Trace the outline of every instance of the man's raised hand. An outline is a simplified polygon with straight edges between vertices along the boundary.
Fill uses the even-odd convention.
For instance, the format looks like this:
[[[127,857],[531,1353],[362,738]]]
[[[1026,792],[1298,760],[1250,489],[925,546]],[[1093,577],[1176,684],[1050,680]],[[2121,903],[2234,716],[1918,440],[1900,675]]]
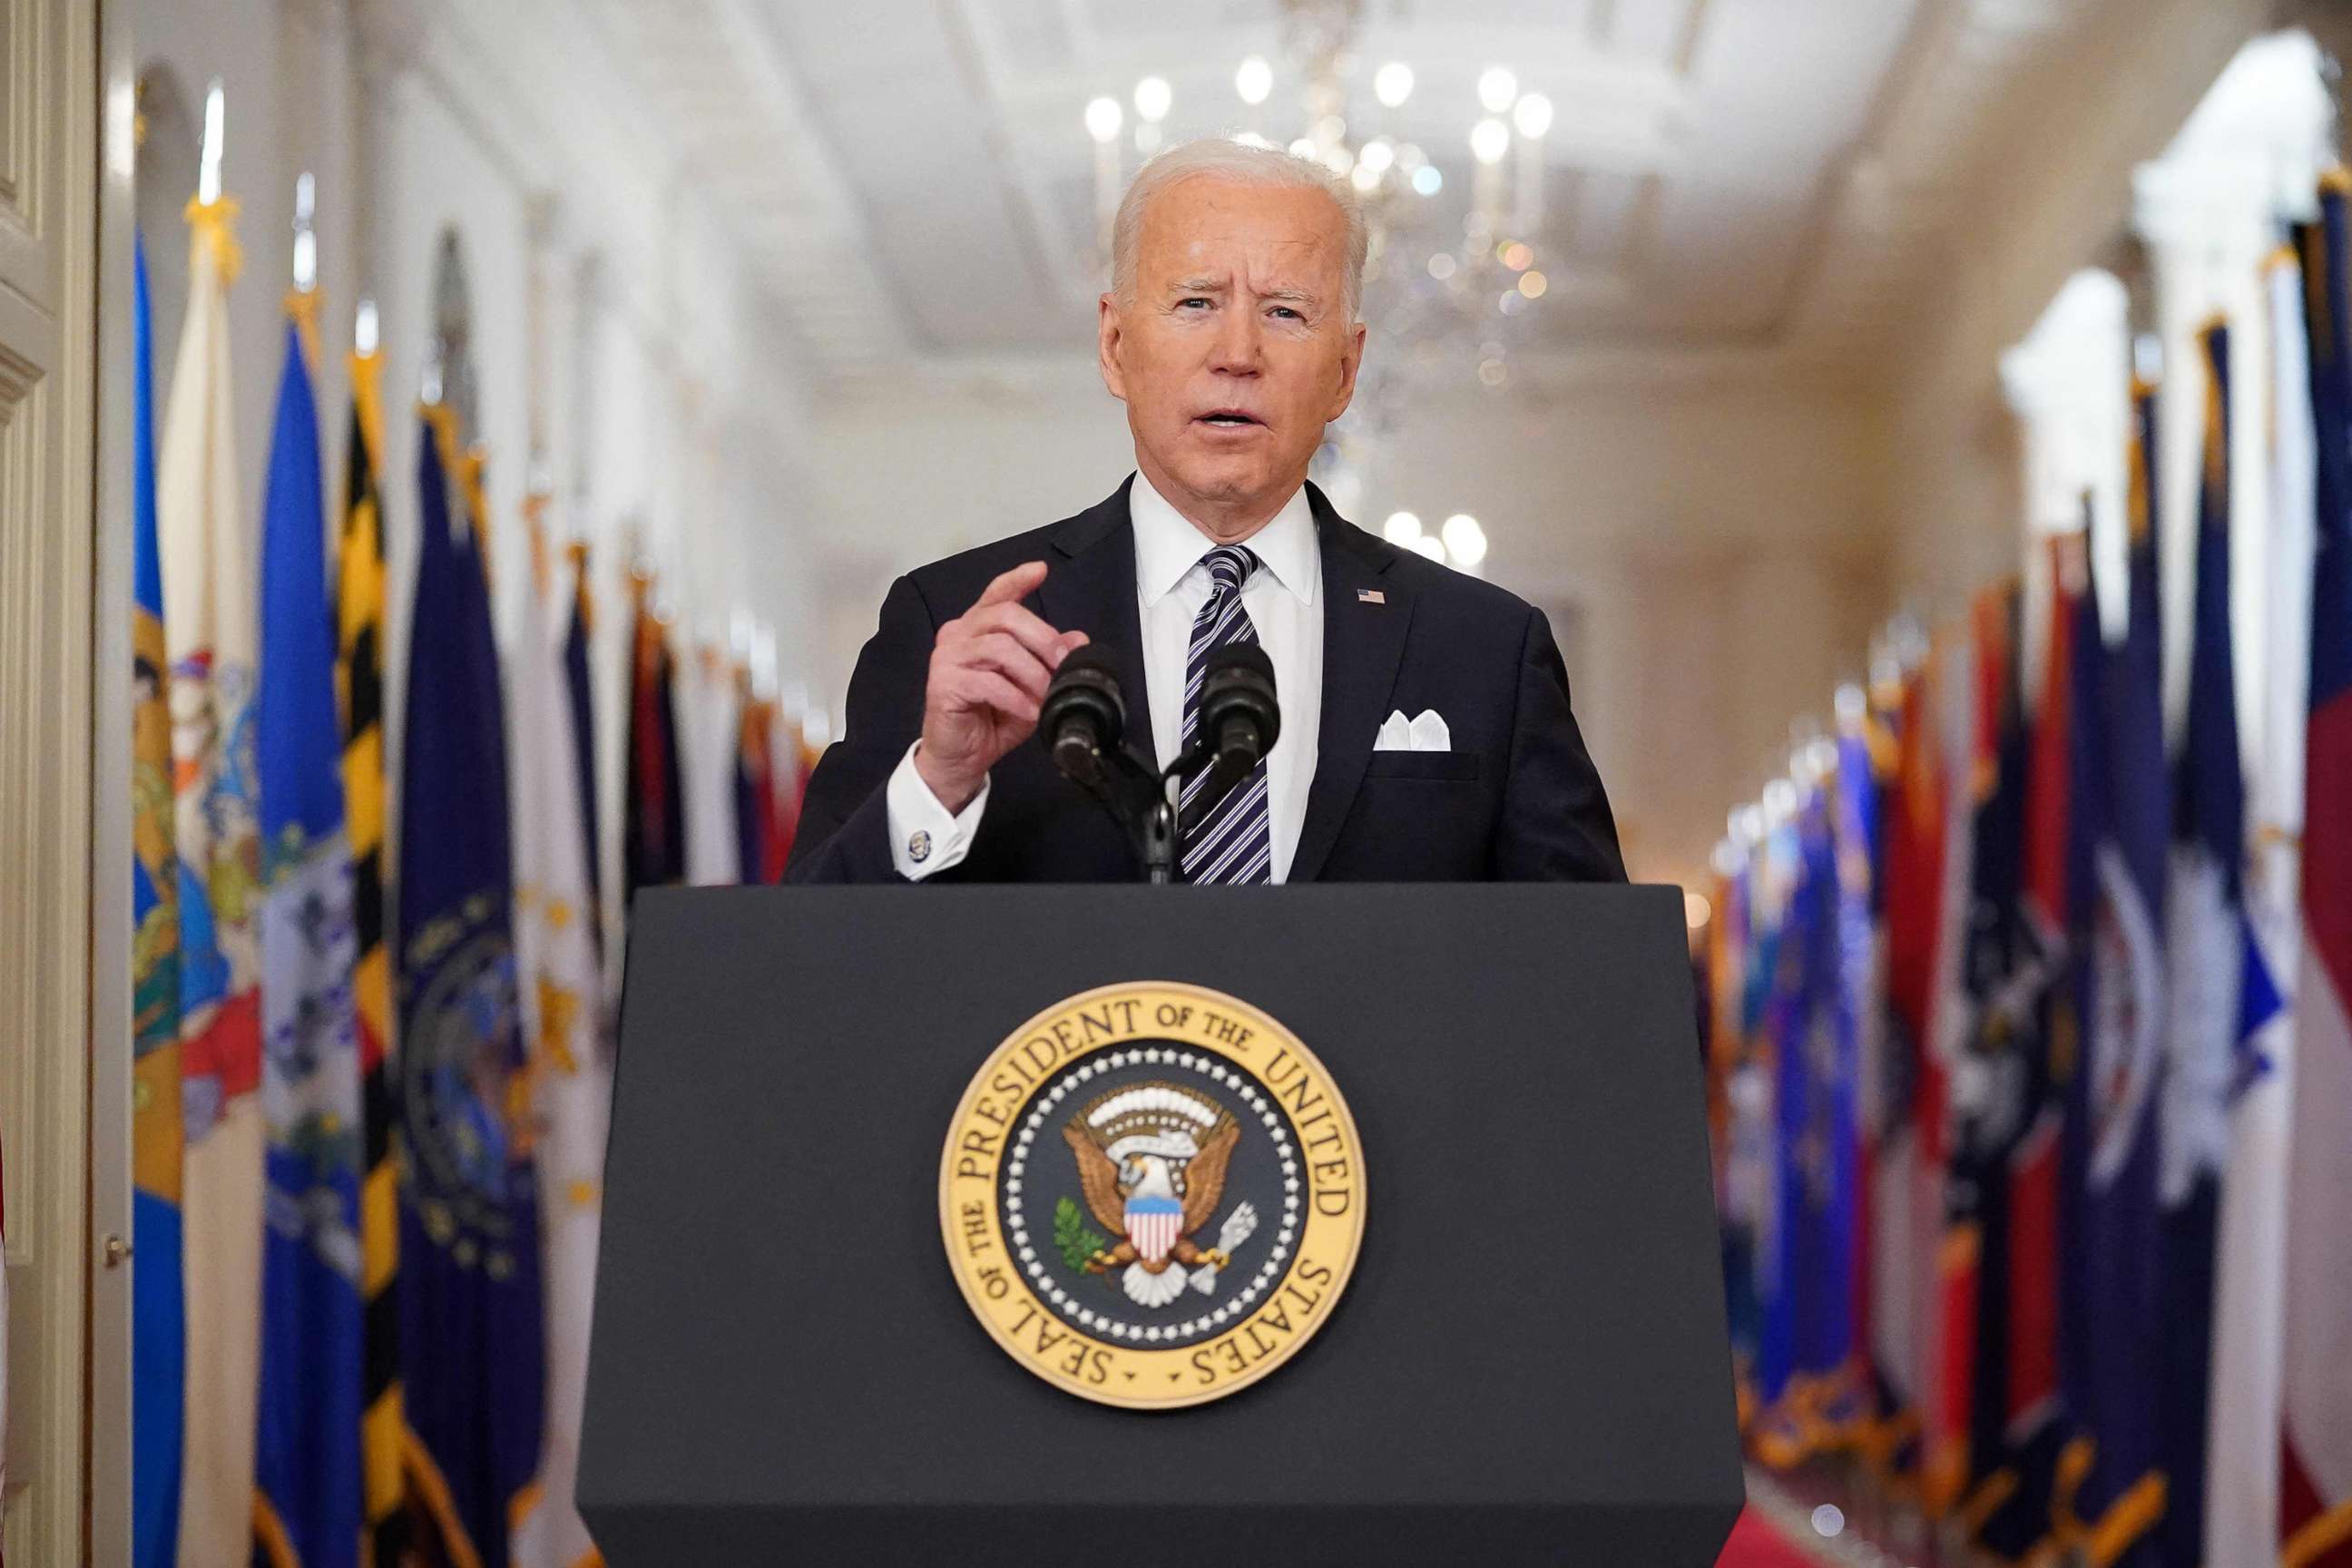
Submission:
[[[917,771],[936,798],[950,812],[961,812],[976,795],[997,761],[1033,735],[1048,683],[1066,655],[1089,641],[1084,631],[1059,632],[1020,603],[1042,584],[1048,569],[1044,562],[1030,562],[995,577],[967,613],[940,626],[929,668],[921,740],[915,755]]]

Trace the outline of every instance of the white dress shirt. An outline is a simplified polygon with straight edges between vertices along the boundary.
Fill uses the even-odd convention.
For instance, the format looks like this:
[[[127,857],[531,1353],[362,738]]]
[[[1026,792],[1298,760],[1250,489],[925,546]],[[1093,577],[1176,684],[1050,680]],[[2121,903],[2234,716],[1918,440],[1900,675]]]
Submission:
[[[1322,683],[1323,618],[1319,609],[1320,554],[1311,511],[1303,485],[1262,529],[1244,542],[1261,563],[1243,589],[1244,605],[1275,670],[1282,710],[1281,736],[1267,758],[1272,882],[1285,882],[1296,851],[1317,762]],[[1163,767],[1179,749],[1192,629],[1213,585],[1202,558],[1217,545],[1137,473],[1129,495],[1146,689],[1155,750]],[[982,818],[990,790],[986,782],[962,812],[950,815],[920,778],[911,745],[887,782],[886,802],[894,865],[900,874],[915,881],[961,862]]]

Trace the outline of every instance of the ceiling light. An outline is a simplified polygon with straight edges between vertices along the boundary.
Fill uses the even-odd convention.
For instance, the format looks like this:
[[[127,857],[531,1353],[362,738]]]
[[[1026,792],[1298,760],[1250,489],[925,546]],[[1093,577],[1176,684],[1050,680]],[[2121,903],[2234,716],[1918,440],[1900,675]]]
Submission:
[[[1539,139],[1546,134],[1553,121],[1554,114],[1552,102],[1547,96],[1538,93],[1528,93],[1518,100],[1513,109],[1513,121],[1519,133],[1529,139]]]
[[[1310,138],[1302,137],[1295,140],[1288,144],[1287,151],[1296,156],[1311,159],[1316,158],[1318,154],[1316,144]]]
[[[1118,136],[1123,121],[1123,111],[1118,100],[1108,97],[1099,97],[1090,101],[1086,108],[1085,121],[1088,133],[1097,143],[1107,143]]]
[[[1441,190],[1443,185],[1442,173],[1434,165],[1425,163],[1413,171],[1412,186],[1416,193],[1424,196],[1433,195]]]
[[[1507,152],[1510,137],[1509,128],[1499,119],[1489,118],[1479,121],[1473,130],[1469,142],[1474,154],[1480,163],[1490,165],[1499,163]]]
[[[1155,124],[1166,118],[1172,102],[1172,89],[1166,79],[1157,76],[1148,76],[1138,82],[1133,93],[1133,101],[1137,113],[1143,121]]]
[[[1415,513],[1402,510],[1391,513],[1384,522],[1382,530],[1383,538],[1390,543],[1407,548],[1423,536],[1423,525]]]
[[[1477,79],[1476,89],[1481,104],[1491,113],[1499,114],[1509,109],[1517,95],[1517,83],[1514,73],[1500,65],[1486,69]]]
[[[1539,270],[1531,269],[1523,273],[1517,281],[1517,289],[1520,294],[1530,300],[1540,299],[1548,289],[1548,278]]]
[[[1432,535],[1423,534],[1411,542],[1410,548],[1428,559],[1443,563],[1445,558],[1445,548],[1438,538]]]
[[[1427,269],[1431,277],[1441,281],[1450,279],[1456,270],[1457,264],[1454,256],[1449,253],[1438,252],[1432,256],[1427,265]]]
[[[1395,150],[1392,144],[1385,140],[1377,139],[1364,145],[1359,155],[1360,165],[1370,169],[1375,175],[1385,173],[1395,162]]]
[[[1378,185],[1381,173],[1368,163],[1360,163],[1353,169],[1349,176],[1354,186],[1360,193],[1369,194]]]
[[[1401,61],[1391,61],[1381,67],[1374,76],[1374,93],[1381,103],[1389,108],[1400,107],[1409,97],[1414,84],[1414,75],[1410,66]]]
[[[1270,94],[1273,82],[1273,69],[1267,59],[1264,56],[1253,55],[1241,61],[1234,75],[1234,85],[1237,95],[1247,105],[1255,106],[1263,103]]]

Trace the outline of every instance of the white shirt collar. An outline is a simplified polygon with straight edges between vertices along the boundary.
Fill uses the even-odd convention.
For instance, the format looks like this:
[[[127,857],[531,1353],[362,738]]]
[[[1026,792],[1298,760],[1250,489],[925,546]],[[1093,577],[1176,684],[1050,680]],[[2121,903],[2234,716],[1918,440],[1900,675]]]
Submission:
[[[1135,540],[1138,582],[1146,605],[1153,605],[1171,590],[1216,544],[1157,491],[1139,469],[1129,493],[1129,509]],[[1319,556],[1312,511],[1303,483],[1269,522],[1244,542],[1278,583],[1306,605],[1313,605],[1319,571]]]

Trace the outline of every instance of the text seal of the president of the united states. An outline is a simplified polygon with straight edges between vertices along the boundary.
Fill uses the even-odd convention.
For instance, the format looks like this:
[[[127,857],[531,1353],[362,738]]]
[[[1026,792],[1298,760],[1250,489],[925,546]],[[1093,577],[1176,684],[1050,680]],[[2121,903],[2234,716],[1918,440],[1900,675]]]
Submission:
[[[1275,1371],[1330,1316],[1353,1268],[1365,1217],[1365,1171],[1355,1123],[1324,1066],[1291,1031],[1246,1001],[1180,983],[1141,982],[1097,988],[1038,1013],[988,1056],[957,1107],[940,1166],[940,1216],[949,1259],[965,1297],[990,1333],[1022,1366],[1068,1394],[1132,1408],[1171,1408],[1221,1398]]]

